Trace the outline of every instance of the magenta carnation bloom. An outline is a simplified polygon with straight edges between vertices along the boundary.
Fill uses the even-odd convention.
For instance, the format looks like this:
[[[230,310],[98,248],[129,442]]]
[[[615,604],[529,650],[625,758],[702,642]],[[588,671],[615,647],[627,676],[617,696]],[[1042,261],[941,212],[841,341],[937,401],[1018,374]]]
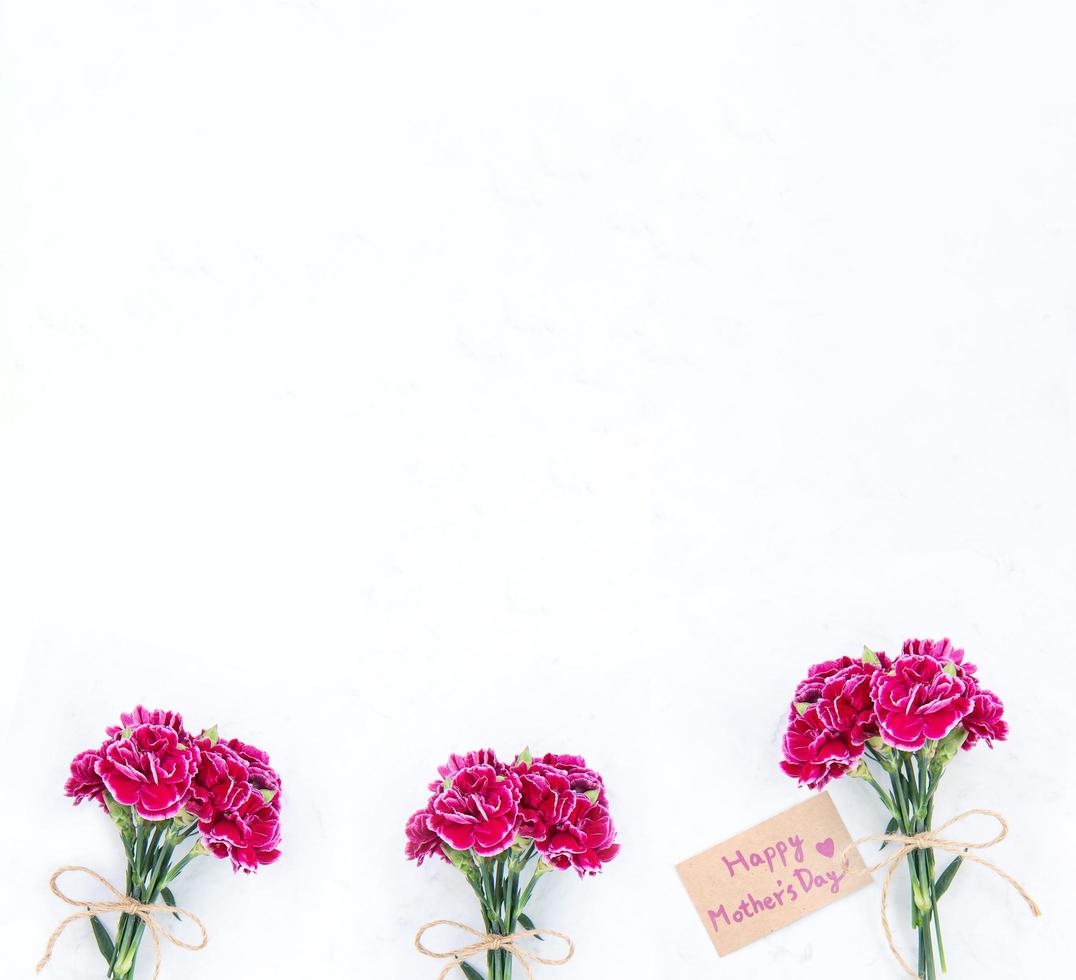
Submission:
[[[977,668],[974,664],[964,663],[965,651],[961,648],[956,648],[947,637],[939,641],[914,639],[905,640],[902,651],[906,655],[931,657],[943,664],[951,663],[959,668],[963,675],[974,674]]]
[[[615,842],[616,832],[607,806],[576,793],[572,807],[558,825],[552,828],[545,841],[536,842],[536,847],[549,864],[559,869],[573,868],[582,876],[599,873],[605,864],[614,859],[619,851],[619,845]]]
[[[576,755],[547,753],[538,762],[546,766],[558,769],[567,775],[571,789],[577,793],[584,794],[597,792],[597,801],[604,806],[608,806],[603,778],[597,772],[587,766],[584,758]]]
[[[574,806],[576,795],[565,772],[543,763],[519,763],[512,769],[520,779],[521,793],[519,806],[521,818],[518,834],[532,839],[536,842],[544,842],[548,837],[552,828],[566,820]]]
[[[812,704],[822,696],[822,691],[827,682],[835,675],[854,667],[866,667],[877,669],[876,665],[867,664],[861,659],[856,659],[847,656],[822,662],[813,665],[809,668],[807,677],[798,684],[793,699],[796,704]],[[882,668],[886,670],[890,669],[892,661],[885,653],[880,651],[875,653]]]
[[[230,859],[234,871],[255,872],[260,866],[273,863],[279,858],[280,830],[278,811],[257,792],[251,792],[237,810],[215,815],[207,828],[200,825],[205,846],[217,857]]]
[[[912,751],[920,750],[928,739],[937,740],[948,734],[972,708],[969,686],[952,661],[943,661],[929,655],[908,654],[898,658],[891,673],[877,672],[872,679],[872,690],[881,733],[886,742],[897,748]],[[953,664],[956,672],[951,674],[945,670],[947,664]]]
[[[973,695],[971,711],[960,721],[968,734],[961,748],[968,750],[980,742],[985,742],[991,749],[994,741],[1002,741],[1007,738],[1008,724],[1003,718],[1004,705],[992,691],[978,688]]]
[[[102,759],[101,750],[88,750],[78,754],[73,760],[70,767],[71,774],[65,785],[65,794],[73,798],[76,806],[86,798],[95,800],[107,810],[104,801],[105,786],[96,768]]]
[[[273,863],[279,856],[280,779],[270,765],[267,753],[235,739],[213,743],[208,737],[197,740],[202,754],[186,809],[198,819],[205,846],[217,857],[230,859],[234,869],[250,873],[262,865]]]
[[[491,766],[499,775],[507,768],[497,757],[493,749],[484,749],[469,752],[463,755],[452,753],[449,758],[448,762],[437,769],[439,779],[429,784],[429,790],[435,794],[441,792],[445,780],[450,780],[461,770],[480,765]]]
[[[818,705],[810,705],[801,714],[794,709],[783,742],[785,758],[780,764],[783,771],[811,789],[821,789],[830,781],[846,773],[864,753],[863,745],[853,743],[849,733],[841,733],[828,730],[820,717]]]
[[[276,809],[280,809],[280,793],[282,785],[280,777],[270,764],[270,757],[266,752],[234,738],[222,743],[240,758],[247,767],[249,784],[255,789],[262,792],[263,797],[271,794],[270,802]]]
[[[408,860],[415,860],[419,867],[427,857],[436,856],[447,862],[448,858],[443,849],[441,837],[429,827],[432,814],[432,805],[413,814],[407,822],[405,832],[407,839],[405,854]]]
[[[182,716],[178,713],[159,709],[149,710],[140,705],[129,713],[121,713],[121,726],[109,726],[106,730],[106,734],[111,737],[118,735],[125,729],[147,724],[173,728],[182,743],[191,739],[184,727]]]
[[[238,810],[253,790],[249,781],[249,769],[240,755],[222,741],[212,745],[208,738],[199,741],[201,761],[194,778],[186,805],[187,811],[199,820],[203,832],[212,826],[214,819],[220,814]]]
[[[200,751],[193,742],[182,743],[174,728],[151,724],[141,724],[131,729],[128,737],[117,737],[104,745],[97,770],[110,794],[121,804],[134,807],[138,814],[148,820],[162,820],[175,816],[184,807],[200,758]]]
[[[876,665],[853,660],[850,664],[831,674],[822,686],[818,699],[814,702],[820,726],[829,733],[846,736],[852,746],[861,746],[869,739],[878,735],[879,731],[872,694],[872,678],[881,668]],[[794,705],[792,711],[798,713]]]
[[[483,749],[470,752],[463,755],[452,753],[445,765],[438,767],[438,772],[442,779],[452,778],[458,772],[464,769],[479,765],[490,766],[498,770],[503,767],[493,749]]]
[[[857,662],[849,656],[821,662],[813,665],[809,668],[807,677],[798,684],[793,699],[794,703],[807,704],[815,703],[821,695],[821,691],[827,680],[839,671],[851,666]]]
[[[490,765],[476,765],[457,771],[451,779],[450,785],[433,798],[429,827],[455,850],[474,850],[477,855],[490,856],[501,853],[512,845],[520,823],[519,807],[520,785],[518,776],[511,772],[501,775]]]

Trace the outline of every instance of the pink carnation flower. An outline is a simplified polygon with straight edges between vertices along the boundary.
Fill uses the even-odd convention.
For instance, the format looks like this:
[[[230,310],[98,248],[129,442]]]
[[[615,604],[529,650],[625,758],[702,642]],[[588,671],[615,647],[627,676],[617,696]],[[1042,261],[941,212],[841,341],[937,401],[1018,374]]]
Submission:
[[[443,849],[441,837],[430,828],[430,818],[432,814],[432,804],[425,809],[418,811],[409,818],[405,830],[406,837],[405,854],[408,860],[415,860],[419,867],[426,858],[436,856],[448,863],[448,859]]]
[[[604,806],[608,805],[603,779],[597,772],[587,766],[584,758],[576,755],[547,753],[538,762],[546,766],[558,769],[567,775],[571,789],[580,794],[597,791],[597,801]]]
[[[237,810],[216,814],[206,828],[200,824],[205,845],[216,857],[230,859],[234,870],[249,873],[256,871],[260,866],[274,863],[280,856],[280,828],[278,811],[257,792],[251,792]]]
[[[484,749],[469,752],[463,755],[452,753],[447,763],[438,767],[437,771],[440,778],[429,785],[430,791],[435,794],[440,792],[446,779],[450,780],[461,770],[480,765],[491,766],[499,775],[505,770],[506,766],[500,762],[492,749]]]
[[[184,728],[182,716],[178,713],[159,709],[150,710],[138,705],[131,713],[121,713],[121,725],[106,728],[106,735],[113,737],[121,733],[124,729],[146,724],[162,726],[172,728],[183,743],[191,738]]]
[[[119,803],[134,807],[138,814],[148,820],[163,820],[175,816],[184,807],[200,758],[200,751],[193,741],[181,742],[175,727],[152,724],[140,724],[129,729],[130,735],[124,738],[121,733],[102,748],[102,757],[96,768],[107,789]]]
[[[816,702],[822,695],[822,691],[826,683],[835,675],[852,667],[868,666],[860,659],[845,656],[812,665],[809,669],[807,678],[801,681],[797,687],[793,699],[795,703],[808,704]],[[888,670],[893,662],[884,652],[875,652],[883,670]]]
[[[829,730],[820,716],[819,705],[805,707],[801,715],[794,707],[783,742],[785,758],[780,764],[783,771],[811,789],[820,789],[833,779],[843,775],[857,762],[864,752],[863,744],[853,742],[850,732],[838,732]]]
[[[822,685],[820,693],[814,704],[820,726],[828,732],[846,737],[851,745],[860,746],[879,733],[871,689],[873,676],[880,670],[878,666],[860,661],[854,661],[829,676]]]
[[[73,760],[70,767],[71,774],[65,785],[65,795],[74,798],[76,806],[86,798],[96,800],[107,811],[104,801],[105,786],[97,770],[102,757],[100,750],[87,750],[77,755]]]
[[[474,765],[457,771],[451,778],[451,785],[434,796],[429,826],[455,850],[473,850],[484,857],[499,854],[511,846],[518,830],[520,819],[519,807],[520,789],[519,777],[510,772],[500,776],[492,765]]]
[[[956,648],[947,637],[939,641],[915,639],[907,639],[902,647],[904,655],[923,656],[929,656],[943,664],[951,663],[960,668],[961,675],[974,674],[977,669],[975,665],[964,662],[965,651],[961,648]]]
[[[568,776],[563,771],[542,763],[520,763],[512,768],[520,780],[521,792],[519,807],[521,818],[519,834],[539,842],[546,841],[553,827],[567,819],[575,804],[576,793],[572,790]]]
[[[967,751],[982,741],[992,748],[994,741],[1002,741],[1007,738],[1008,724],[1003,718],[1004,706],[1000,699],[991,691],[978,688],[972,696],[972,707],[969,713],[962,719],[961,724],[969,734],[961,747]]]
[[[266,752],[234,738],[223,743],[240,758],[247,767],[249,784],[258,791],[267,791],[263,796],[272,793],[270,802],[276,809],[280,809],[280,795],[282,784],[280,777],[270,764],[270,757]]]
[[[231,748],[223,742],[218,742],[214,745],[206,738],[199,741],[201,761],[192,784],[190,795],[186,804],[187,811],[199,820],[203,831],[211,827],[215,818],[220,814],[238,810],[250,795],[253,790],[249,781],[249,770],[243,759]]]
[[[951,731],[972,708],[969,692],[969,684],[960,674],[959,667],[953,675],[944,669],[947,663],[955,665],[955,661],[944,661],[929,655],[907,654],[896,659],[892,673],[877,672],[872,679],[872,690],[881,733],[886,742],[899,749],[917,751],[930,739],[941,739]]]
[[[572,807],[565,815],[562,821],[553,827],[545,840],[536,843],[536,848],[551,865],[562,870],[573,868],[582,876],[599,873],[605,864],[615,858],[619,851],[619,845],[615,842],[616,832],[607,806],[576,793]]]

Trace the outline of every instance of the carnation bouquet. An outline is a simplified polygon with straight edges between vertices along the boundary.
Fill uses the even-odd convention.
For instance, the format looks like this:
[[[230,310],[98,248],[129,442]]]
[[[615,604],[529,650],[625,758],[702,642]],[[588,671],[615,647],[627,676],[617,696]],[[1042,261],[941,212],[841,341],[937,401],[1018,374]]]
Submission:
[[[445,978],[456,966],[471,980],[484,979],[465,959],[485,953],[488,980],[511,980],[513,960],[518,960],[527,976],[532,976],[530,964],[561,965],[569,960],[575,947],[565,934],[536,928],[525,911],[540,879],[551,871],[574,869],[581,877],[596,874],[620,851],[602,778],[578,756],[550,754],[536,759],[525,749],[511,764],[499,761],[492,749],[451,756],[447,764],[438,769],[439,778],[429,785],[429,801],[407,821],[405,855],[420,866],[427,857],[443,860],[462,872],[478,899],[484,932],[476,931],[460,923],[443,920],[426,925],[416,938],[416,948],[427,957],[451,960],[440,975]],[[471,933],[478,941],[450,952],[431,952],[421,941],[427,929],[446,924]],[[532,936],[536,942],[555,936],[567,945],[567,955],[557,959],[541,957],[519,941]]]
[[[179,713],[139,708],[121,716],[121,724],[107,728],[103,745],[76,755],[64,790],[77,804],[92,799],[109,815],[119,832],[127,861],[125,888],[121,891],[86,867],[61,868],[53,877],[52,889],[60,899],[85,910],[69,918],[54,932],[38,971],[48,963],[55,942],[69,923],[88,917],[111,980],[130,980],[134,975],[139,946],[147,930],[153,937],[159,974],[162,938],[184,949],[201,949],[208,939],[198,917],[177,907],[171,885],[198,856],[207,855],[229,860],[234,870],[249,873],[279,858],[281,781],[264,751],[235,739],[221,740],[215,726],[196,735],[187,730]],[[55,883],[68,871],[84,872],[112,891],[119,901],[85,902],[68,898]],[[203,934],[198,946],[181,941],[160,926],[154,915],[170,913],[192,919]],[[121,912],[115,933],[109,933],[98,912]]]
[[[1006,739],[1008,728],[1000,699],[980,684],[975,666],[965,661],[963,652],[946,640],[907,640],[900,655],[894,658],[866,649],[859,660],[846,657],[813,665],[795,691],[783,744],[783,771],[814,790],[845,774],[861,779],[873,788],[891,816],[884,834],[864,839],[900,845],[897,854],[868,871],[889,867],[883,888],[883,919],[891,949],[909,975],[931,980],[946,966],[938,904],[964,861],[970,860],[993,869],[1018,889],[1036,915],[1039,910],[1021,886],[993,865],[969,852],[1001,841],[1008,829],[1002,817],[992,811],[970,811],[934,830],[935,796],[946,770],[960,752]],[[898,952],[887,919],[886,898],[893,873],[906,857],[911,887],[911,923],[918,936],[918,968],[914,972]],[[996,817],[1003,831],[987,843],[954,842],[938,838],[938,832],[973,812]],[[936,864],[936,848],[956,855],[940,873]]]

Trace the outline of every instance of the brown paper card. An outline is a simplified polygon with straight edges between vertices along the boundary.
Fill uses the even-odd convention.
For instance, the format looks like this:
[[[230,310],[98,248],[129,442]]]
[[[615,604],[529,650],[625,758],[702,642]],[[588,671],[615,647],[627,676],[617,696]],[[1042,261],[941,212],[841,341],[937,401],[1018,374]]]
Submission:
[[[828,793],[822,793],[677,866],[679,875],[719,956],[724,956],[869,884],[858,850],[852,851],[849,872],[840,868],[841,855],[851,838]]]

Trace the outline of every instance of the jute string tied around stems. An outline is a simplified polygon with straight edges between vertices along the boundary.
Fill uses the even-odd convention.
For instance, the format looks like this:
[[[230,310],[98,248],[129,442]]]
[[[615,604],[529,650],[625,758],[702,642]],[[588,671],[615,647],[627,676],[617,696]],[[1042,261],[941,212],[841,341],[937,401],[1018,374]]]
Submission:
[[[152,980],[159,980],[162,962],[162,937],[177,947],[191,951],[199,951],[208,944],[208,933],[202,921],[192,913],[184,909],[162,904],[144,904],[123,894],[106,879],[91,869],[80,866],[65,866],[56,870],[50,880],[50,887],[53,893],[65,903],[83,909],[62,921],[49,938],[44,956],[37,965],[35,972],[40,973],[49,963],[56,943],[68,926],[81,919],[88,919],[103,913],[125,913],[141,920],[152,937],[155,949],[155,968]],[[81,901],[73,899],[64,893],[58,885],[58,879],[68,872],[82,873],[96,880],[116,897],[116,901]],[[178,938],[167,928],[162,926],[154,917],[158,914],[179,914],[191,920],[200,931],[201,941],[196,944],[190,944]]]
[[[872,842],[893,842],[901,845],[900,849],[876,865],[863,869],[860,873],[871,874],[884,868],[888,869],[882,885],[881,904],[881,919],[891,952],[909,977],[919,977],[898,950],[888,917],[888,892],[896,871],[908,856],[919,850],[935,849],[961,856],[965,860],[986,867],[1011,885],[1023,898],[1036,918],[1043,913],[1020,882],[991,862],[970,852],[990,848],[1008,837],[1009,825],[1001,813],[987,809],[972,809],[955,816],[937,828],[911,836],[896,834],[872,835],[853,841],[842,851],[841,866],[847,873],[851,854],[859,845]],[[952,840],[939,836],[944,830],[975,814],[994,818],[1001,827],[996,837],[984,842]]]
[[[511,954],[519,961],[529,980],[535,980],[531,965],[558,966],[565,965],[573,956],[575,951],[573,939],[563,933],[551,930],[524,930],[505,935],[480,932],[464,924],[450,920],[436,920],[423,926],[416,935],[414,943],[417,950],[425,956],[435,959],[448,959],[452,960],[440,973],[438,980],[443,980],[463,961],[487,951],[503,950]],[[475,936],[477,941],[446,952],[437,952],[429,949],[421,942],[425,933],[439,926],[450,926]],[[519,945],[520,940],[541,935],[558,938],[566,944],[568,954],[558,959],[545,958]]]

